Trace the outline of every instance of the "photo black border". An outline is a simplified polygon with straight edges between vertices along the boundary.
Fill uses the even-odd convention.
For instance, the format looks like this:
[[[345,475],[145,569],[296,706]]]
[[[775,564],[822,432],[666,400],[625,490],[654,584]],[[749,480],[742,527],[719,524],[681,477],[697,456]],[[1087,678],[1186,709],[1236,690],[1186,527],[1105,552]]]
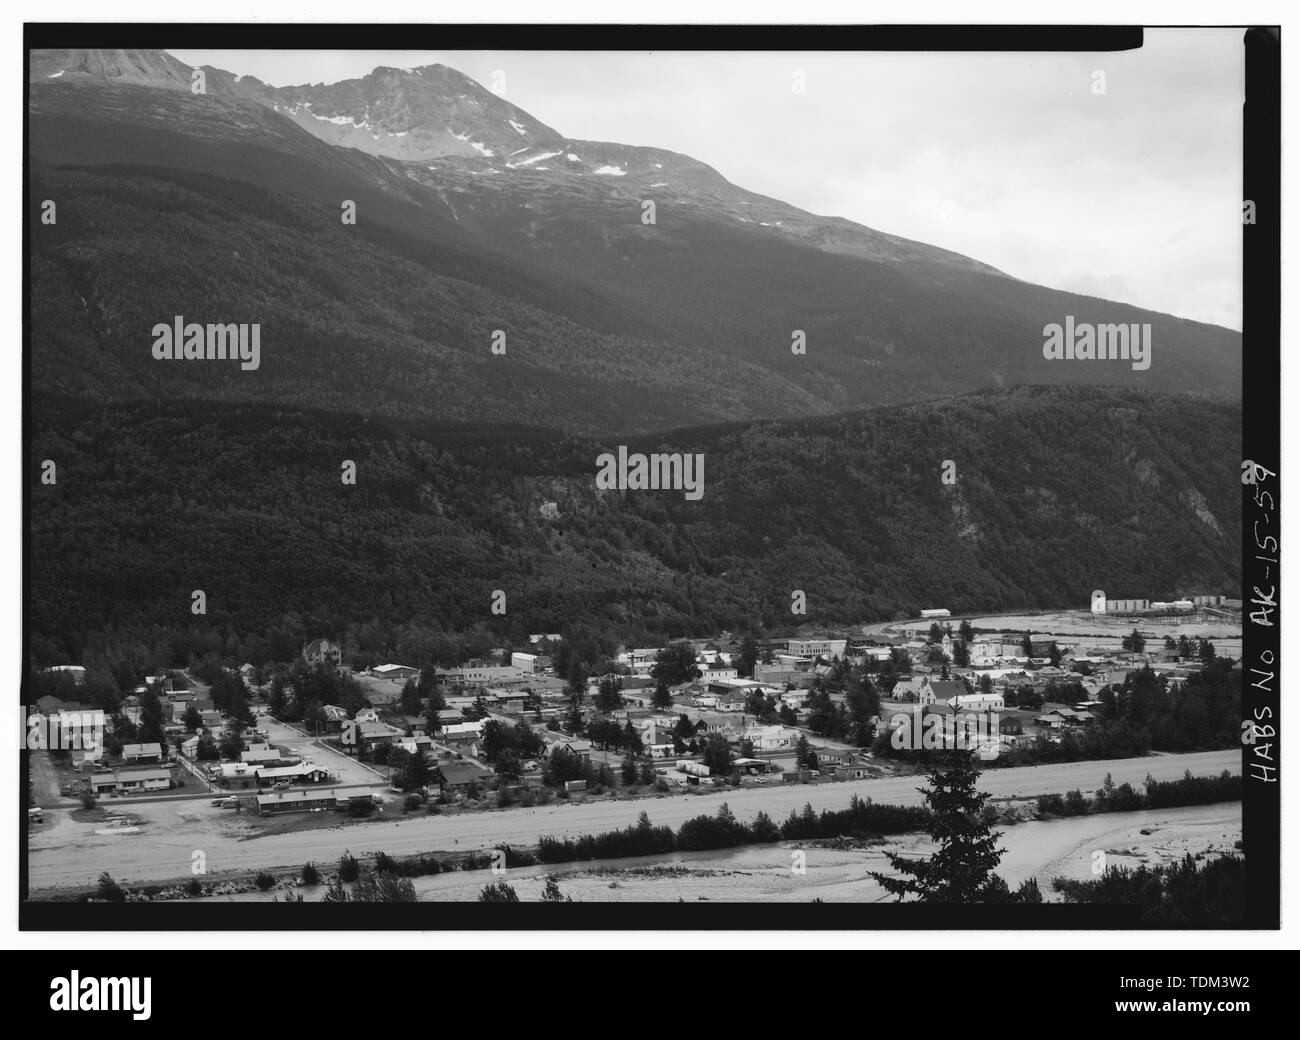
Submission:
[[[31,459],[31,242],[33,210],[29,162],[28,55],[32,49],[81,48],[392,50],[831,51],[1112,51],[1141,47],[1144,29],[1136,26],[1048,26],[574,25],[25,23],[23,42],[23,164],[24,168],[22,414],[24,460]],[[1059,904],[955,907],[914,904],[692,903],[509,904],[443,903],[332,906],[324,914],[315,903],[131,903],[28,902],[25,827],[28,751],[18,755],[19,929],[44,931],[445,930],[891,930],[1162,930],[1139,922],[1136,907]],[[1204,26],[1242,29],[1245,47],[1243,195],[1256,203],[1256,222],[1244,231],[1242,364],[1243,456],[1280,474],[1280,27]],[[1253,747],[1242,744],[1243,831],[1249,892],[1244,923],[1213,930],[1280,928],[1281,782],[1250,781]],[[1253,488],[1243,483],[1243,718],[1267,705],[1280,732],[1280,607],[1268,616],[1271,626],[1249,622],[1251,602],[1279,585],[1276,562],[1266,577],[1257,550],[1247,516],[1260,515]],[[29,643],[26,607],[31,589],[30,480],[23,479],[22,670],[25,682]],[[1274,501],[1269,524],[1280,518],[1276,476],[1265,484]],[[1271,749],[1280,773],[1280,737],[1273,737]],[[1267,664],[1268,679],[1249,670]]]

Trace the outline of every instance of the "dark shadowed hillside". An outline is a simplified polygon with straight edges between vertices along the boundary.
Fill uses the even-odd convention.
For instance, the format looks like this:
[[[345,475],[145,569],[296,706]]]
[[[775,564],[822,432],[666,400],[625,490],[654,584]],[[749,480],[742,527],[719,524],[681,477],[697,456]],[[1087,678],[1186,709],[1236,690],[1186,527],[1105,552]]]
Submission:
[[[33,457],[59,459],[58,486],[34,486],[31,624],[47,654],[78,657],[80,639],[105,624],[150,646],[164,638],[183,648],[192,589],[207,591],[210,621],[232,633],[266,632],[290,614],[309,630],[338,632],[372,617],[392,631],[414,623],[426,632],[483,626],[512,639],[585,619],[626,637],[788,623],[791,590],[806,592],[810,620],[866,621],[941,603],[956,611],[1085,603],[1092,587],[1154,597],[1233,588],[1240,574],[1236,456],[1241,414],[1236,406],[1122,391],[1025,389],[972,395],[942,402],[797,422],[765,422],[652,436],[630,448],[705,453],[705,495],[696,503],[677,492],[597,492],[595,456],[618,445],[524,429],[460,428],[247,405],[144,405],[107,409],[45,405]],[[495,618],[488,609],[494,588],[508,593],[508,615]],[[956,462],[958,483],[946,488],[938,478],[944,458]],[[358,464],[357,486],[343,485],[339,466],[349,458]]]

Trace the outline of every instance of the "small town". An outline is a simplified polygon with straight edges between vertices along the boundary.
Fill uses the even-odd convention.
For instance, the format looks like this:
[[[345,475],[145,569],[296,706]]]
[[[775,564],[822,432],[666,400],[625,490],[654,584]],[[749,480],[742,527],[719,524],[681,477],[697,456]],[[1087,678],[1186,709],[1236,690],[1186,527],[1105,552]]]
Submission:
[[[428,844],[438,846],[438,819],[558,804],[622,803],[634,817],[647,799],[806,786],[833,798],[838,785],[924,773],[925,751],[961,745],[977,751],[985,769],[1144,755],[1173,739],[1166,752],[1207,748],[1206,734],[1170,738],[1158,727],[1139,727],[1130,745],[1118,736],[1143,684],[1174,699],[1209,666],[1232,668],[1240,636],[1240,602],[1213,595],[1168,602],[1106,599],[1097,593],[1090,609],[1041,616],[1044,631],[991,630],[937,607],[912,620],[867,626],[858,634],[810,634],[786,638],[682,638],[658,647],[622,647],[599,674],[584,675],[561,633],[535,633],[524,650],[502,648],[449,668],[388,661],[356,669],[341,646],[325,637],[309,640],[293,663],[200,666],[145,677],[116,709],[80,700],[85,669],[56,665],[41,676],[51,690],[31,706],[27,719],[32,771],[28,818],[33,856],[40,853],[42,829],[74,827],[81,816],[99,838],[148,841],[143,806],[181,800],[194,813],[264,821],[268,854],[282,833],[339,826],[340,854],[355,823],[429,818]],[[92,842],[79,880],[84,884],[99,872],[103,849]],[[75,877],[76,846],[59,864],[68,881]],[[940,737],[920,742],[922,724]]]

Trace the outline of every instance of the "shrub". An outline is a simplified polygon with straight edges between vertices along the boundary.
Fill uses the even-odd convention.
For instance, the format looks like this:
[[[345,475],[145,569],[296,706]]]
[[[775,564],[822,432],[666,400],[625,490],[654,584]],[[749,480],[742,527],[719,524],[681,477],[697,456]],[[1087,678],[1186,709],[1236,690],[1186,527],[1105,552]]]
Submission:
[[[96,807],[97,803],[95,796],[91,792],[87,791],[81,794],[80,798],[83,808],[88,809],[92,809]]]
[[[320,872],[313,862],[308,862],[302,867],[301,874],[301,879],[304,884],[310,886],[320,885],[321,879]]]
[[[405,812],[410,812],[419,808],[422,803],[421,795],[412,793],[406,795],[403,801],[403,807]]]
[[[519,902],[518,896],[512,886],[503,881],[489,884],[483,887],[478,897],[478,901],[486,903],[493,902],[506,902],[515,903]]]
[[[1037,799],[1037,808],[1039,816],[1057,816],[1064,815],[1065,809],[1064,800],[1060,794],[1054,794],[1040,795]]]
[[[259,890],[264,891],[268,891],[276,885],[276,879],[274,875],[265,871],[260,871],[256,876],[255,882]]]
[[[183,887],[186,895],[192,897],[197,897],[202,895],[202,885],[197,878],[193,878]]]
[[[106,870],[99,875],[97,887],[97,898],[113,902],[124,902],[126,898],[126,893],[114,880]]]
[[[1065,793],[1064,806],[1065,815],[1072,816],[1079,816],[1088,814],[1090,810],[1089,804],[1083,797],[1081,790],[1075,789]]]
[[[358,860],[348,852],[345,852],[339,861],[339,879],[343,882],[354,882],[358,879],[360,871]]]

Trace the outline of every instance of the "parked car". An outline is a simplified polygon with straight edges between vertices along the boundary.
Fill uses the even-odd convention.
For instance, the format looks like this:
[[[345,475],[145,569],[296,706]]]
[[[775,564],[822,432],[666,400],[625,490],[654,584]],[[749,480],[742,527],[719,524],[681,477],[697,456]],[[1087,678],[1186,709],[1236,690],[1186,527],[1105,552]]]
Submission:
[[[40,823],[44,822],[44,818],[43,809],[39,807],[32,807],[27,810],[28,821],[32,823]]]
[[[288,790],[293,786],[290,780],[283,780],[273,784],[273,789],[279,791]]]

